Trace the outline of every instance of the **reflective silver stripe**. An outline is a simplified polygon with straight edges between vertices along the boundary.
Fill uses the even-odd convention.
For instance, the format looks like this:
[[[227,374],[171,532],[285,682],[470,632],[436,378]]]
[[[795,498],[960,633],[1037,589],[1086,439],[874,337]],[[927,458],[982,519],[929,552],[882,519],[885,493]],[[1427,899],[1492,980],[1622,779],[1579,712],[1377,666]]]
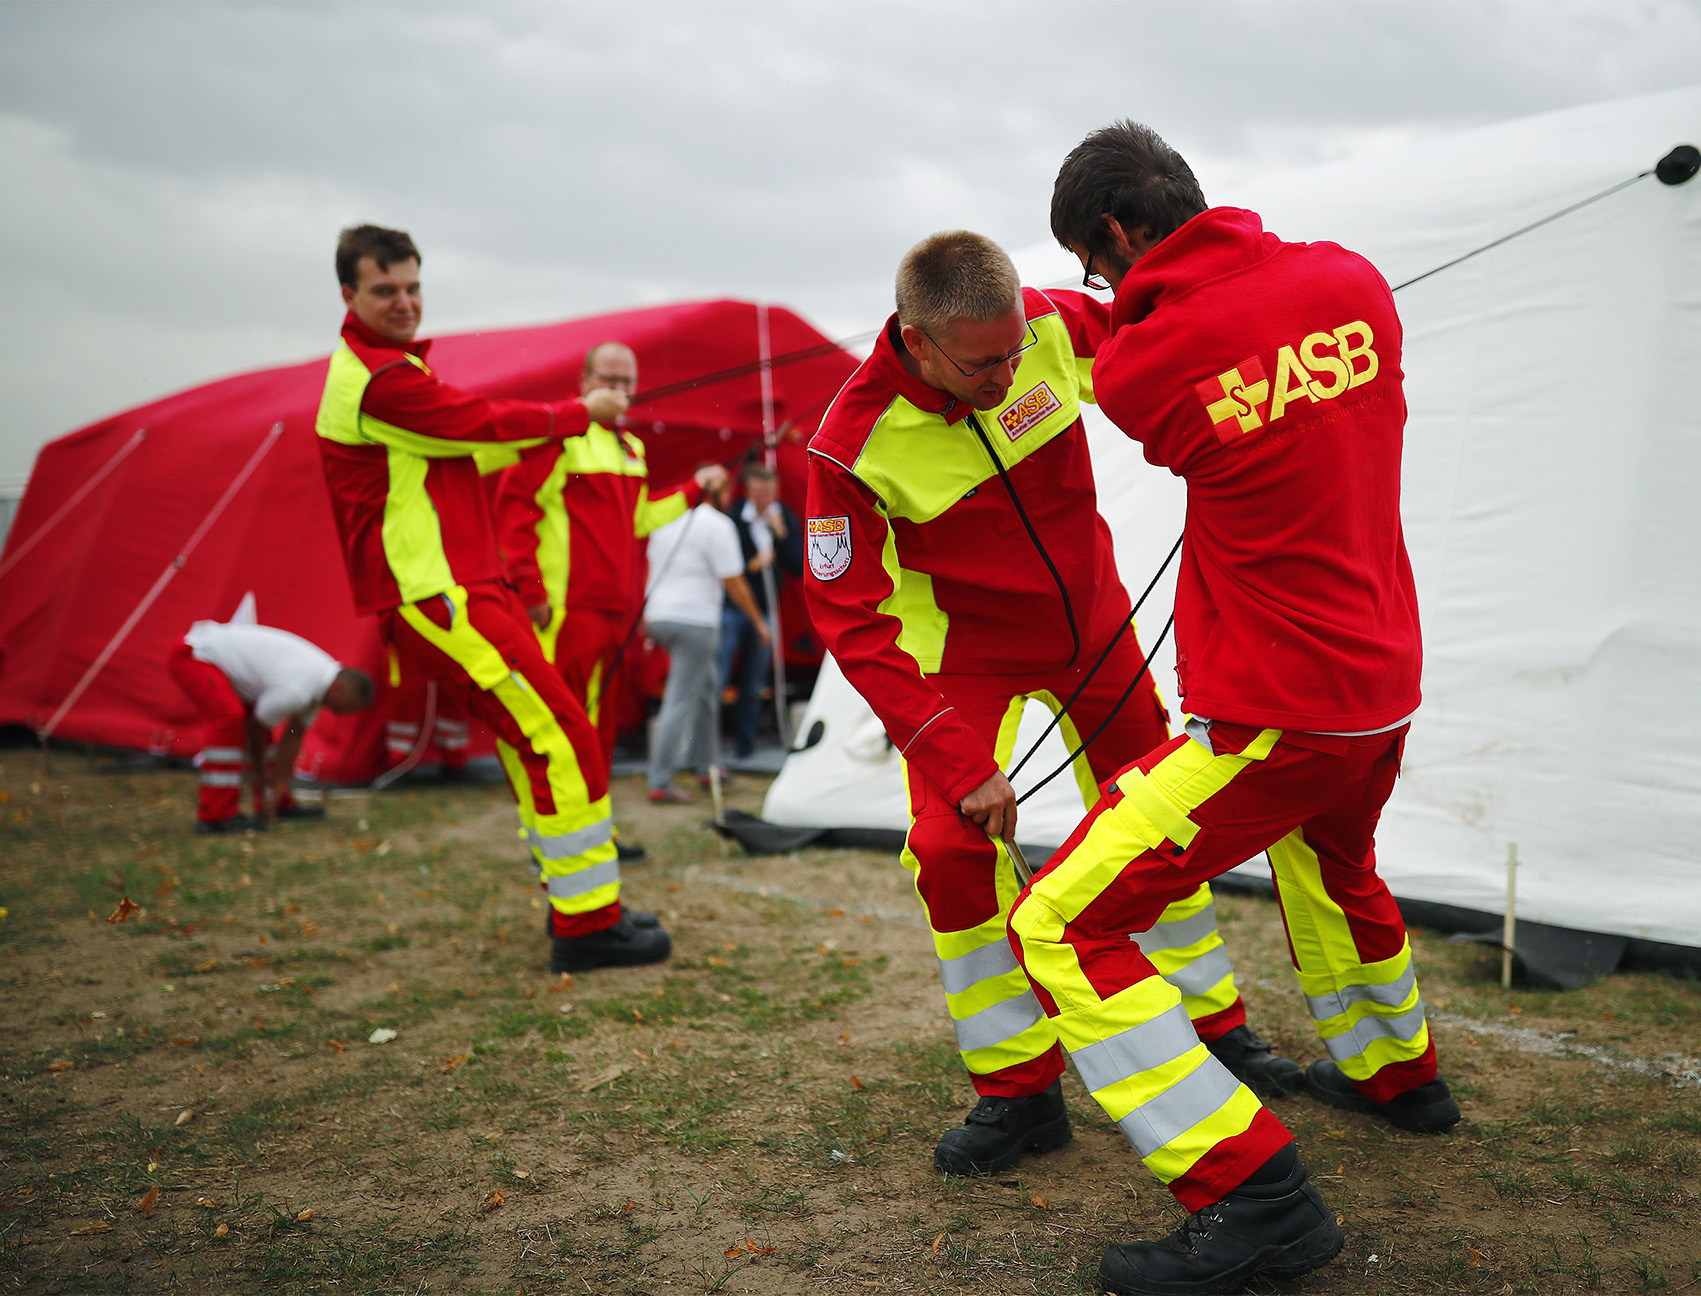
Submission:
[[[1346,986],[1329,995],[1307,997],[1308,1008],[1314,1020],[1320,1021],[1347,1011],[1352,1005],[1366,1000],[1391,1008],[1397,1008],[1404,1004],[1415,988],[1415,967],[1409,964],[1400,977],[1386,984],[1359,984]]]
[[[397,734],[417,734],[419,730],[419,725],[400,722],[389,722],[386,726],[387,732]]]
[[[1016,997],[993,1005],[955,1023],[959,1051],[968,1052],[1004,1043],[1030,1028],[1044,1017],[1043,1010],[1033,992],[1029,990]]]
[[[1200,1041],[1183,1005],[1177,1004],[1151,1020],[1070,1053],[1086,1087],[1095,1092],[1175,1060],[1198,1046]]]
[[[239,762],[245,757],[242,748],[210,747],[202,750],[199,754],[198,759],[203,762]]]
[[[1007,941],[998,940],[955,958],[939,960],[942,983],[947,994],[960,994],[982,981],[1018,970],[1020,965]]]
[[[435,722],[437,729],[441,732],[447,733],[464,734],[468,732],[468,723],[461,721],[452,721],[439,719]]]
[[[1217,928],[1213,905],[1190,918],[1167,923],[1161,922],[1146,932],[1130,934],[1130,939],[1138,942],[1143,952],[1149,955],[1152,951],[1183,947],[1203,940]]]
[[[532,849],[546,859],[559,860],[579,855],[612,840],[613,834],[612,819],[606,819],[578,830],[549,837],[533,829],[529,830],[529,838]]]
[[[1367,1016],[1354,1023],[1351,1030],[1326,1039],[1325,1044],[1332,1058],[1338,1063],[1363,1055],[1370,1044],[1379,1039],[1392,1039],[1407,1043],[1414,1040],[1422,1028],[1425,1020],[1424,1006],[1420,998],[1414,1008],[1396,1017]]]
[[[1236,1092],[1240,1082],[1219,1062],[1209,1054],[1199,1068],[1166,1091],[1128,1113],[1118,1124],[1139,1155],[1146,1158],[1222,1108]]]
[[[213,772],[203,771],[200,776],[200,782],[202,787],[235,787],[240,788],[242,784],[242,775],[237,772]]]
[[[1203,995],[1233,973],[1232,962],[1225,948],[1219,945],[1183,966],[1164,974],[1166,980],[1184,995]]]
[[[586,894],[597,889],[620,881],[620,872],[618,860],[613,860],[563,876],[552,876],[545,879],[549,896],[554,898],[567,899]]]

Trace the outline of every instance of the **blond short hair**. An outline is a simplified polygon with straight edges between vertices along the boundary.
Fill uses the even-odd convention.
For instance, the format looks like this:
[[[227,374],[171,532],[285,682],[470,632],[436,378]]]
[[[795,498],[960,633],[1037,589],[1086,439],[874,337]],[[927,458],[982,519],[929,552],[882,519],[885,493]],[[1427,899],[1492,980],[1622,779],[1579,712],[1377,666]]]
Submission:
[[[933,335],[944,333],[958,320],[987,321],[1001,319],[1020,307],[1020,283],[1010,257],[994,241],[971,231],[957,230],[935,233],[914,246],[901,261],[896,277],[895,294],[899,321]]]

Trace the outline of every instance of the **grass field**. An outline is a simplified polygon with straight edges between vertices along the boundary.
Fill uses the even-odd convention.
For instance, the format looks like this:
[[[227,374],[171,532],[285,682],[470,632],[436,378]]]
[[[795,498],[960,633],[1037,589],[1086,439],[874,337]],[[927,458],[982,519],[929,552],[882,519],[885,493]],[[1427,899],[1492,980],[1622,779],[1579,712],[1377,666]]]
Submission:
[[[192,836],[192,773],[100,774],[78,757],[0,751],[0,1091],[0,1292],[347,1293],[1084,1293],[1106,1241],[1167,1231],[1179,1214],[1071,1074],[1064,1082],[1078,1134],[1070,1147],[989,1181],[947,1181],[930,1170],[932,1144],[973,1102],[952,1048],[930,949],[904,870],[888,855],[825,851],[756,859],[724,854],[698,807],[651,807],[636,780],[616,781],[617,815],[652,858],[627,870],[629,903],[661,912],[677,940],[665,966],[560,979],[546,972],[543,902],[516,839],[505,790],[480,787],[423,788],[334,803],[330,821],[236,840]],[[1498,955],[1413,933],[1440,1054],[1467,1118],[1451,1137],[1416,1136],[1297,1098],[1275,1104],[1347,1229],[1347,1249],[1328,1270],[1269,1291],[1332,1293],[1678,1292],[1701,1288],[1701,985],[1658,976],[1618,975],[1570,995],[1498,984]],[[1303,1062],[1321,1053],[1288,970],[1275,906],[1223,895],[1218,910],[1257,1029]],[[735,782],[730,803],[758,812],[760,782]],[[107,922],[124,897],[141,907],[122,923]]]

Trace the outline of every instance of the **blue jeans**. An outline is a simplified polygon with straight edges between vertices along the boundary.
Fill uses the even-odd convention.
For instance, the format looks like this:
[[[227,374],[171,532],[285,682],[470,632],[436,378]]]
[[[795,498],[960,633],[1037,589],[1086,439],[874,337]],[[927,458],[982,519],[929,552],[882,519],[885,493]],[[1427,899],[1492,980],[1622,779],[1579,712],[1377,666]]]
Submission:
[[[731,729],[735,756],[743,759],[753,754],[763,700],[762,695],[771,660],[771,646],[758,638],[755,626],[743,612],[730,603],[723,604],[718,659],[718,675],[722,688],[736,686],[738,697],[731,709]],[[738,659],[734,670],[734,656]]]

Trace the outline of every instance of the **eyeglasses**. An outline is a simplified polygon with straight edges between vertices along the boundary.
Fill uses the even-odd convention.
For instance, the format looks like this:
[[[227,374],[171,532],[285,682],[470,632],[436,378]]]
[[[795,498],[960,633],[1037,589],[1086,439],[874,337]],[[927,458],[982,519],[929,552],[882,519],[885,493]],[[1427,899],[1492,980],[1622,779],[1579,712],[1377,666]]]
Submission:
[[[1087,251],[1083,263],[1084,268],[1083,287],[1095,291],[1108,291],[1111,286],[1107,281],[1092,271],[1093,252]]]
[[[919,330],[959,373],[968,378],[975,378],[989,371],[1014,360],[1028,349],[1037,344],[1038,339],[1030,322],[1027,327],[1026,340],[1016,348],[1003,356],[972,369],[966,368],[955,360],[939,343],[923,330]]]

